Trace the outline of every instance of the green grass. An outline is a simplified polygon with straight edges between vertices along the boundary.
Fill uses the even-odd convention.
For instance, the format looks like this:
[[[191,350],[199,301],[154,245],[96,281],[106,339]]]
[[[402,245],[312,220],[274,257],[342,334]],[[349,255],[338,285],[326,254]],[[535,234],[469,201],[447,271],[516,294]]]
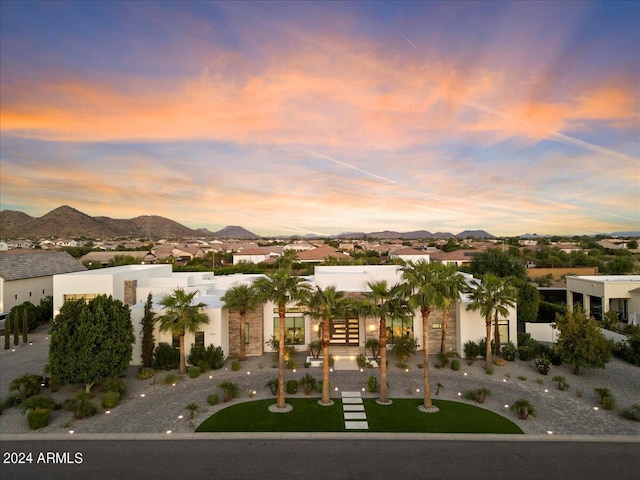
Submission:
[[[413,432],[436,433],[490,433],[519,434],[523,432],[516,424],[497,414],[479,407],[463,403],[434,399],[433,404],[441,410],[437,413],[423,413],[416,408],[423,403],[421,399],[394,399],[391,406],[382,406],[375,403],[375,399],[366,398],[364,402],[370,432]],[[332,407],[323,407],[318,404],[316,399],[288,398],[286,402],[293,406],[293,413],[270,413],[267,407],[275,402],[271,399],[236,404],[221,410],[204,421],[195,431],[200,432],[345,432],[342,404],[338,399]]]

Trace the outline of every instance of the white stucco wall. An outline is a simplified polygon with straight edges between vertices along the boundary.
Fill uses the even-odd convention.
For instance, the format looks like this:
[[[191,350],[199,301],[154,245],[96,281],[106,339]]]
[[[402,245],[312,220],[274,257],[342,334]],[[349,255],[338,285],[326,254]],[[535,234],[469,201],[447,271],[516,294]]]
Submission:
[[[551,343],[556,343],[560,332],[557,328],[552,327],[553,323],[539,323],[525,322],[525,332],[530,334],[533,339],[537,341]]]
[[[456,303],[456,314],[459,320],[458,329],[458,334],[456,342],[457,353],[464,358],[464,344],[470,341],[477,343],[481,340],[486,338],[486,323],[479,311],[467,311],[468,301],[464,300]],[[508,315],[506,319],[509,323],[509,339],[501,338],[501,343],[508,341],[513,342],[517,347],[517,307],[508,309]],[[492,325],[492,340],[494,336],[494,328]]]
[[[26,279],[16,280],[6,282],[0,278],[0,312],[9,312],[14,306],[19,305],[25,302],[32,302],[35,306],[39,304],[41,299],[53,295],[53,276],[45,276]]]

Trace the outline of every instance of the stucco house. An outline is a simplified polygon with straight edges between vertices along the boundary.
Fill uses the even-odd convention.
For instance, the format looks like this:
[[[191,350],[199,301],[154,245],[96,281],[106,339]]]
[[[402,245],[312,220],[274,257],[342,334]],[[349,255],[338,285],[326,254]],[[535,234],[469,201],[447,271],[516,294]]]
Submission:
[[[54,315],[66,299],[83,297],[88,299],[98,294],[108,294],[130,305],[136,336],[132,364],[140,364],[140,325],[147,296],[152,294],[154,311],[159,314],[161,310],[159,303],[163,297],[179,287],[189,292],[196,291],[196,301],[206,304],[203,310],[210,320],[197,334],[188,333],[185,340],[187,346],[194,344],[221,346],[226,355],[233,356],[239,352],[239,314],[226,308],[220,298],[233,286],[244,284],[248,285],[261,276],[241,274],[215,277],[212,272],[173,273],[170,265],[130,265],[54,276]],[[403,281],[401,267],[394,265],[316,266],[313,275],[304,278],[313,286],[324,288],[331,285],[351,296],[360,296],[368,290],[368,283],[385,279],[390,286]],[[355,317],[334,320],[331,335],[332,349],[342,355],[355,355],[363,352],[367,339],[378,337],[378,318]],[[465,310],[470,300],[462,294],[460,299],[448,312],[449,326],[445,349],[463,354],[463,344],[470,340],[477,342],[485,336],[484,320],[479,313]],[[247,315],[246,336],[246,355],[260,355],[271,350],[267,343],[276,332],[279,321],[276,304],[266,303]],[[319,338],[319,321],[310,317],[300,305],[292,304],[287,307],[285,328],[288,339],[303,351],[311,341]],[[387,321],[389,342],[401,335],[412,335],[420,342],[422,338],[422,319],[418,311],[410,321]],[[442,329],[442,311],[432,311],[429,320],[431,352],[439,349]],[[501,326],[503,341],[517,342],[517,318],[515,307]],[[161,333],[156,329],[154,335],[157,342],[173,343],[171,333]],[[471,281],[472,277],[466,274],[466,280]]]
[[[571,308],[576,305],[580,305],[589,314],[600,320],[608,311],[616,311],[621,322],[640,323],[640,299],[637,292],[640,287],[640,275],[603,275],[601,276],[566,276],[567,290],[567,305]]]

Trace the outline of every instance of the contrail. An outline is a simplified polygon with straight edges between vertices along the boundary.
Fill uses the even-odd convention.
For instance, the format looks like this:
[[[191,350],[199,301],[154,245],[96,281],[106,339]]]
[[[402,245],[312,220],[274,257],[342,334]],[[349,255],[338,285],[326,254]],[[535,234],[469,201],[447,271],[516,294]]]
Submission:
[[[415,48],[417,49],[418,47],[410,40],[404,35],[401,34],[402,37],[411,45]]]

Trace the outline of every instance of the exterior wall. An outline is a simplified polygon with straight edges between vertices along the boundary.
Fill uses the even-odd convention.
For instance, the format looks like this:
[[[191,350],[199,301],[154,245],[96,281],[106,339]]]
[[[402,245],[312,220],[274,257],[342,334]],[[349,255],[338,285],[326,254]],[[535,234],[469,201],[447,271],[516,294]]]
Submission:
[[[249,342],[246,346],[246,356],[256,356],[260,355],[264,352],[263,347],[263,317],[261,308],[256,310],[247,312],[246,317],[246,321],[249,325]],[[241,322],[240,313],[233,311],[228,311],[229,327],[229,356],[236,357],[239,355],[240,340],[240,326]]]
[[[528,277],[532,278],[539,277],[543,277],[550,274],[555,278],[559,278],[564,275],[575,275],[582,276],[586,275],[590,276],[597,275],[598,271],[597,267],[575,267],[571,268],[528,268],[526,271]]]
[[[485,320],[481,315],[479,311],[469,311],[466,309],[469,304],[468,300],[456,303],[456,311],[458,322],[459,334],[457,335],[456,344],[457,351],[464,359],[464,344],[469,341],[473,341],[477,343],[480,340],[486,338],[486,327]],[[517,347],[517,308],[509,308],[509,313],[506,319],[509,323],[509,339],[501,338],[501,342],[512,341]],[[493,338],[493,327],[492,325],[492,340]]]
[[[590,313],[590,297],[599,297],[602,301],[603,314],[609,311],[609,304],[611,299],[630,299],[631,295],[630,291],[640,287],[640,275],[620,275],[618,276],[596,276],[574,277],[567,277],[567,304],[569,308],[572,308],[574,301],[574,293],[581,293],[584,297],[584,303],[583,307],[586,313]]]
[[[40,300],[53,295],[53,276],[46,276],[19,280],[5,281],[1,279],[0,280],[0,312],[8,312],[15,306],[28,301],[36,305],[40,304]]]
[[[535,323],[525,322],[525,332],[530,334],[533,339],[542,342],[552,343],[556,343],[560,332],[558,329],[552,327],[553,323]]]

